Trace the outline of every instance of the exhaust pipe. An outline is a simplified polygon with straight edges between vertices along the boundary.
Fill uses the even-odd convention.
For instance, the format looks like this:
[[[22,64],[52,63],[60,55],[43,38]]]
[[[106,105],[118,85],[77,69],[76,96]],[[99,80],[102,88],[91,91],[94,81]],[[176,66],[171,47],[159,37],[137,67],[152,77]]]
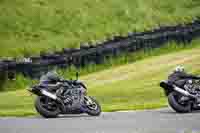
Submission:
[[[63,113],[64,111],[65,113],[66,109],[64,102],[58,97],[56,95],[49,92],[45,90],[41,90],[41,94],[43,94],[43,95],[48,97],[60,103],[61,105],[61,109]]]
[[[41,93],[46,96],[54,100],[57,100],[57,96],[45,90],[41,90]]]
[[[186,91],[174,85],[173,88],[174,86],[174,90],[184,95],[185,96],[189,97],[197,99],[195,98],[198,98],[194,95],[193,95]]]

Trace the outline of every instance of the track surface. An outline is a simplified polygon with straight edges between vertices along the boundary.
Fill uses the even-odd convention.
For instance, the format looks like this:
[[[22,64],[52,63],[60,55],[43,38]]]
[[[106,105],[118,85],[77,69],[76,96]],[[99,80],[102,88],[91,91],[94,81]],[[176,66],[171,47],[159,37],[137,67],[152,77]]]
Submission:
[[[200,133],[200,112],[196,112],[185,114],[178,114],[174,112],[168,108],[163,109],[153,110],[140,111],[124,112],[102,113],[101,117],[91,117],[84,114],[80,115],[73,115],[61,116],[60,118],[52,119],[46,119],[39,117],[35,118],[31,117],[27,118],[18,118],[8,117],[0,118],[0,133]]]

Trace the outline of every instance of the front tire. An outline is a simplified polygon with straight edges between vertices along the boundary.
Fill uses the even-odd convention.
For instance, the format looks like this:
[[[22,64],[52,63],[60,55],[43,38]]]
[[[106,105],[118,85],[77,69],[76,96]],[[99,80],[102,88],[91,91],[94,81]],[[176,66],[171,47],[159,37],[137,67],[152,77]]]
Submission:
[[[191,106],[190,102],[185,103],[183,104],[179,102],[180,98],[181,98],[181,94],[180,94],[176,92],[171,92],[168,96],[168,100],[169,104],[172,108],[173,109],[177,112],[180,113],[186,113],[191,112]]]
[[[35,103],[35,107],[38,113],[42,116],[46,118],[55,118],[59,115],[60,111],[60,108],[59,108],[57,103],[56,102],[52,100],[47,97],[43,96],[39,96],[38,98],[37,96]],[[52,103],[52,108],[49,108],[51,107],[47,104]],[[47,101],[50,103],[45,102]]]
[[[86,108],[87,108],[86,111],[87,114],[93,116],[99,116],[101,113],[101,107],[97,100],[92,97],[88,96],[85,96],[84,101]]]

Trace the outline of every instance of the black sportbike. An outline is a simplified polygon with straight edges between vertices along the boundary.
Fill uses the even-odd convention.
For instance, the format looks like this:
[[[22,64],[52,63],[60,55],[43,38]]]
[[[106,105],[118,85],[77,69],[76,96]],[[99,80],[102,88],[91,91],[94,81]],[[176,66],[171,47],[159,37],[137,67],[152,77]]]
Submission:
[[[54,118],[58,116],[60,114],[75,114],[86,113],[92,116],[99,116],[101,112],[101,107],[99,103],[93,98],[89,96],[87,96],[87,89],[85,85],[81,82],[77,80],[66,80],[60,79],[59,81],[55,81],[57,82],[56,87],[51,87],[48,85],[39,84],[31,87],[32,88],[28,89],[29,91],[37,96],[35,103],[35,107],[38,113],[44,117],[47,118]]]
[[[160,85],[164,90],[165,94],[168,98],[168,102],[169,104],[176,112],[181,113],[186,113],[190,112],[194,110],[200,110],[200,80],[199,80],[190,79],[186,80],[184,85],[183,87],[179,87],[176,85],[172,83],[167,80],[166,81],[162,81],[161,80]]]

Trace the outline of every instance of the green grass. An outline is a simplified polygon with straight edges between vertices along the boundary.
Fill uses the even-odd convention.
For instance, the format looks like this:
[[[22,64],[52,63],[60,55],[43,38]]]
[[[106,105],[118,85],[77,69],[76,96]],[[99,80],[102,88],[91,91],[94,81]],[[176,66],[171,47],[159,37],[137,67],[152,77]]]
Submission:
[[[1,95],[1,99],[0,116],[27,116],[36,114],[34,108],[33,102],[34,98],[24,89],[23,90],[17,91],[8,92],[4,92],[0,94]]]
[[[28,78],[26,78],[22,75],[16,75],[16,78],[13,80],[5,80],[0,83],[1,87],[0,85],[0,92],[3,91],[14,91],[21,88],[22,89],[23,87],[23,89],[27,87],[27,85],[32,85],[38,83],[38,81],[36,80],[32,80]]]
[[[102,71],[83,76],[80,78],[85,82],[88,87],[88,91],[89,95],[96,97],[101,104],[104,111],[128,110],[143,109],[149,109],[154,108],[163,107],[167,106],[167,101],[165,97],[162,89],[158,85],[161,80],[166,79],[167,75],[172,71],[175,66],[180,65],[184,65],[189,72],[197,73],[200,72],[199,64],[200,56],[200,46],[193,48],[158,56],[153,56],[133,63],[127,64],[121,66],[115,67]],[[33,102],[34,97],[29,96],[28,92],[23,88],[23,90],[19,90],[0,93],[0,116],[20,116],[35,115],[36,113],[34,109]]]
[[[66,47],[77,47],[84,42],[94,42],[98,40],[102,41],[114,35],[125,35],[131,31],[142,31],[158,27],[160,25],[174,25],[178,23],[184,23],[192,21],[196,16],[200,16],[200,0],[120,0],[67,0],[59,0],[55,1],[49,0],[0,0],[0,57],[8,56],[12,56],[16,57],[37,54],[41,51],[54,51],[55,49],[59,50]]]

